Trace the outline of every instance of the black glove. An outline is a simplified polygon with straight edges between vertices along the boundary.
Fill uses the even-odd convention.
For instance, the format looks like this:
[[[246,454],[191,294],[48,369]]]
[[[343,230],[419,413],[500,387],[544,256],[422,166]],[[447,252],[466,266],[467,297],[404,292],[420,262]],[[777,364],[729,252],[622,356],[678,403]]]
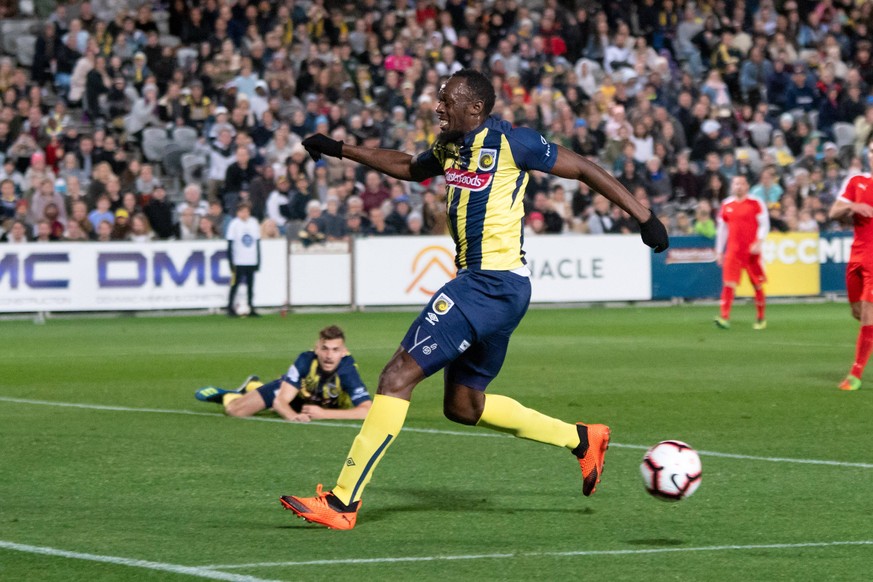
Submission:
[[[649,218],[645,221],[640,223],[641,233],[641,238],[646,245],[654,249],[656,253],[664,252],[669,246],[669,240],[667,230],[661,221],[656,217],[654,213],[651,213]]]
[[[302,144],[313,160],[316,161],[320,160],[322,155],[342,159],[342,142],[330,138],[322,134],[315,134],[303,140]]]

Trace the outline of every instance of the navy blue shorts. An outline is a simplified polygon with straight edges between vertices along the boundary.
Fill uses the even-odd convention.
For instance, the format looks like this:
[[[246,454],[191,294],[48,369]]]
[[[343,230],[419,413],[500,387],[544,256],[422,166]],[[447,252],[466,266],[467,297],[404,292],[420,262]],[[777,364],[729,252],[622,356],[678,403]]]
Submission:
[[[276,379],[259,387],[256,390],[264,401],[265,408],[269,409],[272,408],[275,398],[281,387],[282,379]],[[303,404],[302,400],[298,395],[290,404],[293,410],[300,412]]]
[[[484,391],[492,379],[496,377],[504,362],[510,337],[526,312],[531,297],[531,286],[528,278],[508,271],[463,271],[437,291],[410,327],[401,344],[428,376],[445,367],[446,383],[459,384]]]

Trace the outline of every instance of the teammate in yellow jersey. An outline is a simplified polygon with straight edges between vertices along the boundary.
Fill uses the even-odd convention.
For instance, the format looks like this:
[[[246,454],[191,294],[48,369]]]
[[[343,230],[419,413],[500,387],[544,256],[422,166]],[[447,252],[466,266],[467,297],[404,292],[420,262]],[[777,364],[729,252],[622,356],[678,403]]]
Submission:
[[[634,217],[640,223],[642,240],[658,253],[669,247],[666,229],[649,210],[639,203],[616,179],[595,164],[525,128],[517,128],[489,116],[496,99],[491,81],[479,72],[467,69],[455,73],[440,89],[437,107],[441,133],[431,149],[415,157],[398,151],[348,145],[319,134],[307,138],[302,143],[316,161],[323,155],[354,160],[398,179],[419,181],[442,174],[446,178],[448,223],[456,246],[457,277],[437,291],[410,327],[399,348],[382,371],[373,403],[344,463],[335,487],[327,493],[318,485],[315,497],[282,496],[282,505],[304,519],[336,529],[353,529],[364,490],[377,464],[403,427],[413,389],[426,377],[445,368],[444,414],[456,423],[481,426],[570,450],[581,465],[584,495],[593,494],[602,474],[604,458],[611,431],[605,424],[568,423],[536,412],[507,397],[485,392],[503,364],[510,336],[528,308],[531,288],[523,250],[523,194],[530,170],[539,170],[565,178],[581,180]]]

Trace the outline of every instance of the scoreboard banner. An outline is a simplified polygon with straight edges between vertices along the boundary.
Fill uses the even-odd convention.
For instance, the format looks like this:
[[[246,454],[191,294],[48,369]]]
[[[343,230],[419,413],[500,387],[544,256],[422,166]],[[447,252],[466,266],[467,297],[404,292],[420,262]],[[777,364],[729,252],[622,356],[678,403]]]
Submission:
[[[142,244],[126,242],[108,243],[36,243],[0,245],[0,312],[145,310],[226,307],[230,272],[226,254],[226,241],[171,241]],[[257,306],[280,306],[286,301],[287,245],[285,239],[261,241],[261,269],[255,284],[254,301]]]
[[[646,300],[651,299],[651,273],[650,250],[641,243],[638,236],[606,235],[547,235],[527,238],[525,242],[526,258],[532,274],[532,302],[572,302]],[[355,242],[354,261],[355,301],[356,305],[422,305],[445,283],[455,276],[454,245],[449,237],[388,237],[359,239]]]

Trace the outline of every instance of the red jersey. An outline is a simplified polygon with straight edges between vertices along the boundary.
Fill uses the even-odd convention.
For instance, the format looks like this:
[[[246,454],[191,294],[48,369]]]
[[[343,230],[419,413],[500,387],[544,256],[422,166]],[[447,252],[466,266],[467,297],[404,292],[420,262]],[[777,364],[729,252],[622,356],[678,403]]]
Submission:
[[[849,262],[869,264],[873,262],[873,218],[864,217],[853,213],[854,233],[854,238]],[[873,206],[873,177],[869,174],[860,174],[848,178],[845,183],[839,199],[848,203],[863,203]]]
[[[741,200],[734,197],[726,198],[719,211],[716,250],[729,254],[749,254],[750,246],[757,240],[763,240],[769,231],[769,217],[766,207],[759,199],[748,196]]]

